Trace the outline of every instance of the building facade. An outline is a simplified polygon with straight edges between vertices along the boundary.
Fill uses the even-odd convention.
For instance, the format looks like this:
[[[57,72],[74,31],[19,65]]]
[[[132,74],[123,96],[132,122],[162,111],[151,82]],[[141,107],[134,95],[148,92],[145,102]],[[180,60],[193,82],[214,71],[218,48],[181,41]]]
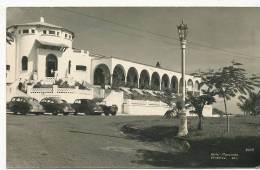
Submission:
[[[85,98],[90,99],[97,98],[101,98],[109,105],[116,104],[119,108],[119,113],[138,115],[148,114],[163,115],[169,108],[166,104],[159,101],[150,100],[155,96],[162,93],[165,89],[170,89],[176,94],[182,93],[181,73],[158,67],[113,57],[109,57],[74,48],[73,47],[73,42],[75,35],[72,31],[57,25],[50,24],[45,22],[42,16],[39,22],[20,24],[13,25],[7,28],[7,32],[12,35],[13,42],[7,43],[6,72],[7,102],[14,96],[23,95],[34,97],[39,100],[45,97],[60,97],[71,103],[78,98]],[[185,88],[186,92],[200,94],[200,78],[189,75],[185,75]],[[142,98],[132,98],[136,92]],[[66,87],[56,82],[58,82],[67,83]],[[22,84],[24,88],[22,91],[19,84]]]
[[[7,75],[7,83],[12,83],[19,79],[30,79],[34,78],[38,80],[44,80],[54,78],[69,78],[80,81],[86,81],[94,85],[106,85],[110,86],[123,84],[128,86],[132,86],[138,88],[149,88],[155,90],[163,90],[167,88],[175,89],[176,92],[179,92],[181,87],[180,81],[181,77],[180,73],[165,69],[125,60],[113,57],[108,57],[95,54],[83,50],[75,49],[72,46],[73,41],[75,36],[73,32],[62,27],[44,22],[44,18],[41,18],[40,22],[36,22],[23,24],[14,25],[7,28],[7,31],[12,33],[15,42],[7,45],[7,57],[6,61]],[[198,91],[199,87],[198,86],[200,79],[189,75],[187,75],[186,87],[188,91]]]

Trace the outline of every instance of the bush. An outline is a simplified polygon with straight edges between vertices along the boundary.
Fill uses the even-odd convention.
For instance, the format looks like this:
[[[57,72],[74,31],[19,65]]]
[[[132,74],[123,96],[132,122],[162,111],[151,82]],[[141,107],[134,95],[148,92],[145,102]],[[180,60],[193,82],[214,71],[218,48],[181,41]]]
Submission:
[[[226,114],[222,111],[216,108],[213,108],[212,112],[213,111],[214,112],[211,114],[215,115],[213,114],[217,115],[220,115],[221,117],[225,115]]]
[[[32,87],[35,88],[51,88],[52,86],[53,85],[40,84],[42,83],[38,82]]]
[[[85,89],[89,89],[83,85],[83,84],[78,82],[77,80],[75,83],[76,84],[74,85],[80,87],[78,88],[84,90]]]
[[[57,86],[60,88],[74,88],[74,86],[70,86],[67,81],[64,81],[63,83],[62,81],[60,85]]]
[[[55,80],[54,86],[55,85],[56,85],[60,86],[63,81],[62,79],[58,79],[60,80]]]

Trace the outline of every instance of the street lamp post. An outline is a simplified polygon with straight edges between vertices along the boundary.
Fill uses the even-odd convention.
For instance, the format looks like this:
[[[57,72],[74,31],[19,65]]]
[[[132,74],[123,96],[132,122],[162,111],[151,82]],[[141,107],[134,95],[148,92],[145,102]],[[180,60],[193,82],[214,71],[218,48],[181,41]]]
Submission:
[[[185,52],[187,40],[186,39],[188,31],[188,29],[187,24],[184,24],[182,19],[182,23],[178,26],[177,26],[179,37],[181,48],[181,52],[182,60],[181,64],[182,72],[182,108],[180,116],[180,123],[178,132],[178,136],[186,136],[188,133],[187,123],[187,119],[185,109],[185,73]]]

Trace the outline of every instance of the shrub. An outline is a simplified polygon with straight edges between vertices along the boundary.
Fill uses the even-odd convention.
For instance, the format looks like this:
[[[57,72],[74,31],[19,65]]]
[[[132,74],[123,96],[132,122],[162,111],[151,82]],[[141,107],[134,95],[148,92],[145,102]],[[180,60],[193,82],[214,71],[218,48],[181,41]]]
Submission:
[[[222,111],[216,108],[213,108],[212,112],[213,111],[212,115],[213,113],[213,115],[216,114],[222,116],[220,117],[224,116],[225,113]]]

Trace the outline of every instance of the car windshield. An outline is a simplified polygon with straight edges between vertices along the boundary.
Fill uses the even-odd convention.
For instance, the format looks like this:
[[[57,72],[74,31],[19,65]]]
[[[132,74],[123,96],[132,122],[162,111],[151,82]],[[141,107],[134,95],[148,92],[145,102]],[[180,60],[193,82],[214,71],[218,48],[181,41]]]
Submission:
[[[25,102],[25,99],[21,98],[17,97],[19,98],[14,98],[13,102],[14,101],[21,102]]]
[[[61,100],[61,103],[67,103],[65,100]]]
[[[81,100],[75,100],[75,102],[73,103],[80,104],[81,104]]]

